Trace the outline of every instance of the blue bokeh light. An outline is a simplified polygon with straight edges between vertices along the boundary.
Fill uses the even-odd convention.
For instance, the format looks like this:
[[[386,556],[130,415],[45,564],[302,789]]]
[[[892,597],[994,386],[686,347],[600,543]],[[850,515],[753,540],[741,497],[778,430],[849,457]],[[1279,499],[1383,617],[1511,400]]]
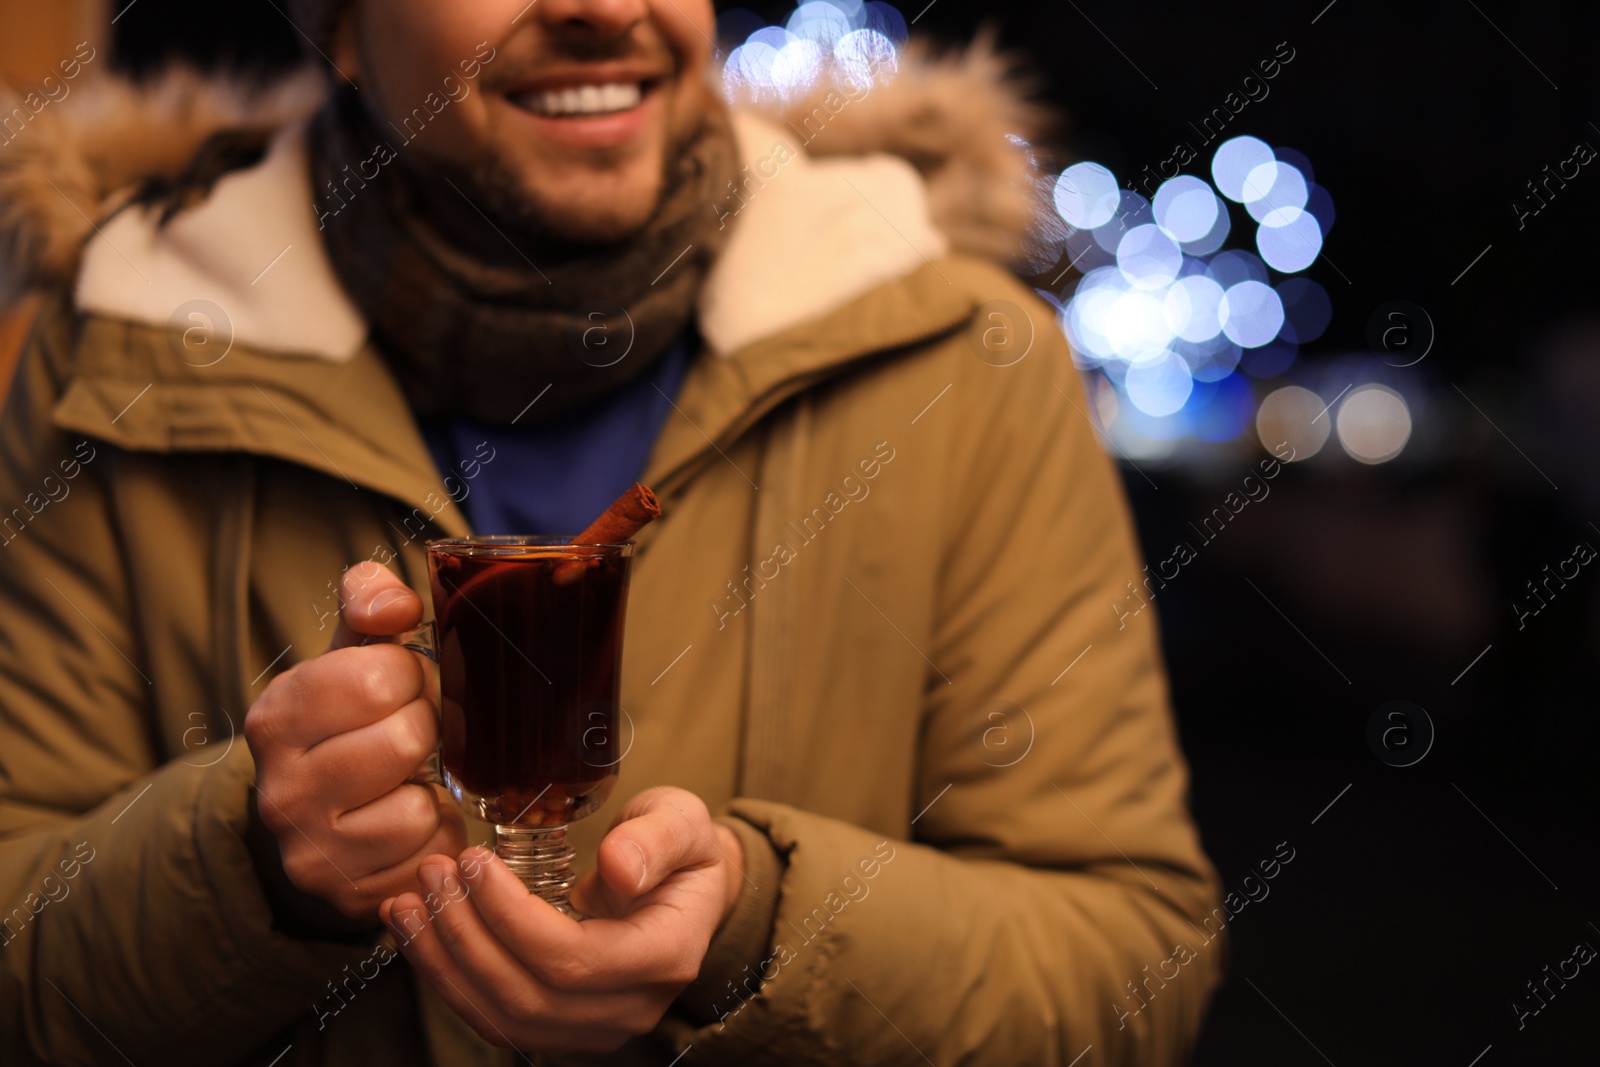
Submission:
[[[1269,279],[1266,267],[1258,257],[1247,251],[1234,249],[1219,253],[1210,260],[1206,272],[1209,276],[1225,289],[1244,280],[1253,280],[1264,283]]]
[[[1314,185],[1309,190],[1306,208],[1316,219],[1324,238],[1329,234],[1336,218],[1336,211],[1331,194],[1321,186]]]
[[[1285,323],[1279,335],[1285,340],[1298,344],[1310,343],[1320,337],[1330,323],[1332,315],[1331,301],[1325,289],[1315,281],[1304,277],[1292,277],[1275,287],[1285,310]]]
[[[1248,380],[1237,374],[1230,374],[1213,381],[1197,380],[1186,408],[1192,433],[1201,440],[1213,443],[1220,443],[1237,439],[1248,430],[1254,420],[1255,406],[1253,390]]]
[[[872,0],[864,6],[862,20],[864,28],[875,30],[883,35],[899,46],[903,45],[908,37],[908,26],[902,14],[890,4],[879,0]]]
[[[1297,345],[1280,339],[1258,348],[1248,349],[1243,352],[1240,366],[1245,372],[1257,379],[1269,379],[1282,375],[1294,364],[1297,354]]]

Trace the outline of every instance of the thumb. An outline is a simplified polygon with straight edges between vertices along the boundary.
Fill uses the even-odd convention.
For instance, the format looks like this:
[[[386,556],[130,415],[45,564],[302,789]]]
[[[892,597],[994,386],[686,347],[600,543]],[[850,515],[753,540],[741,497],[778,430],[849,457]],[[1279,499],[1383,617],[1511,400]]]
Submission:
[[[651,892],[680,870],[701,868],[715,864],[719,858],[710,815],[701,799],[689,791],[669,787],[653,789],[634,798],[624,809],[619,820],[600,845],[596,871],[615,897],[635,900]]]
[[[423,614],[423,600],[392,572],[372,560],[348,567],[341,580],[339,590],[340,611],[339,622],[330,645],[331,650],[374,643],[373,639],[403,634],[419,625]]]

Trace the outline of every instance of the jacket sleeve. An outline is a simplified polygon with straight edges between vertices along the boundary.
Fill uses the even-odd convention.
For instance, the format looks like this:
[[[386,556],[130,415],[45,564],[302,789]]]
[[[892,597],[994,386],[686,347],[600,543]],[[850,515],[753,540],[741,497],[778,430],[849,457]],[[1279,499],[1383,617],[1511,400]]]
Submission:
[[[741,797],[729,809],[766,835],[784,865],[771,941],[751,996],[720,1022],[673,1036],[706,1062],[944,1065],[1168,1065],[1183,1062],[1221,973],[1225,949],[1217,882],[1187,811],[1187,771],[1176,741],[1152,609],[1138,611],[1145,575],[1119,480],[1088,419],[1089,403],[1049,309],[1010,283],[1003,295],[1034,317],[1039,340],[1023,362],[1002,369],[976,360],[959,337],[945,344],[958,444],[951,449],[942,520],[944,548],[933,619],[917,633],[938,673],[929,673],[911,843],[781,804]]]
[[[0,422],[0,709],[0,1063],[225,1062],[239,1057],[311,1008],[324,983],[365,954],[357,946],[289,937],[277,931],[245,841],[254,766],[241,736],[227,749],[223,737],[170,761],[162,753],[175,747],[160,731],[106,484],[112,446],[65,437],[50,425],[71,321],[59,311],[45,315],[23,359]]]

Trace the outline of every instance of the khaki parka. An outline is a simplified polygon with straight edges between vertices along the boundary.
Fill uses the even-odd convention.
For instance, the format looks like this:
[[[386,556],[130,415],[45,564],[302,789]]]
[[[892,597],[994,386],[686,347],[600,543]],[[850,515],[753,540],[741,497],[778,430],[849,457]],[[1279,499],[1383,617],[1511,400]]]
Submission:
[[[573,827],[579,857],[589,857],[623,799],[659,784],[692,789],[741,834],[753,877],[694,985],[651,1034],[601,1062],[625,1064],[1176,1064],[1183,1060],[1223,966],[1218,884],[1192,824],[1152,613],[1118,610],[1143,573],[1119,481],[1088,418],[1090,406],[1050,308],[1000,267],[952,252],[870,287],[823,315],[694,362],[644,471],[667,513],[639,537],[626,633],[622,701],[630,722],[619,787],[606,809]],[[326,650],[345,567],[374,558],[425,591],[424,539],[471,533],[457,504],[496,459],[488,448],[455,471],[438,471],[396,386],[370,346],[341,364],[236,343],[221,361],[201,367],[160,327],[75,310],[65,296],[47,304],[0,420],[0,1063],[508,1064],[521,1059],[487,1044],[416,980],[384,939],[320,939],[279,930],[247,847],[254,767],[240,731],[245,711],[276,674]],[[1020,339],[1001,360],[989,335],[999,324]]]

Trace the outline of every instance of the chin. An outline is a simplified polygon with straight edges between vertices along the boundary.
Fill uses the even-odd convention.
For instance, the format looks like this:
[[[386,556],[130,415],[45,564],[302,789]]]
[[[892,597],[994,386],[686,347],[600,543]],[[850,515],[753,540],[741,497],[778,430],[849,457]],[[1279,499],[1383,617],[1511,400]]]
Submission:
[[[456,171],[473,198],[497,224],[535,239],[549,238],[573,244],[603,244],[626,240],[643,230],[654,216],[664,192],[664,176],[645,167],[622,170],[562,168],[562,174],[551,174],[548,165],[519,160],[514,167],[503,161]]]
[[[556,237],[572,243],[599,244],[613,243],[626,240],[641,232],[648,224],[653,213],[653,201],[649,210],[629,206],[626,210],[619,210],[623,205],[587,203],[579,204],[552,204],[537,212],[543,227]]]

